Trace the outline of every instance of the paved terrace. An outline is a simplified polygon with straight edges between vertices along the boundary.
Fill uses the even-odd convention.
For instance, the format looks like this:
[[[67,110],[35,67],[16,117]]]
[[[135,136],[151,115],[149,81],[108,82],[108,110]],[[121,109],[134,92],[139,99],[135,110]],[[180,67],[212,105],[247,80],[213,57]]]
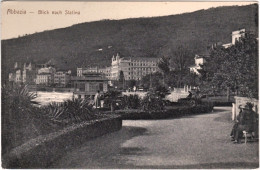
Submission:
[[[123,127],[120,131],[97,138],[87,142],[78,148],[68,153],[57,161],[53,163],[52,168],[255,168],[259,166],[259,149],[258,142],[244,144],[233,144],[230,140],[229,134],[233,124],[231,121],[231,107],[217,107],[213,113],[193,116],[189,116],[177,119],[155,120],[151,120],[123,121]]]

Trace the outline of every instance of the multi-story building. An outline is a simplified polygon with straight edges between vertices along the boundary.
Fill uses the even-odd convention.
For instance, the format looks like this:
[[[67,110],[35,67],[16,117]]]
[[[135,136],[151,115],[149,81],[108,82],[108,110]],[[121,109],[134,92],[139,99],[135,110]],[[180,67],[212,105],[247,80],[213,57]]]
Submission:
[[[10,82],[14,82],[15,80],[15,74],[13,73],[9,73],[9,80]]]
[[[15,82],[17,83],[21,83],[22,81],[22,70],[21,69],[17,69],[15,73]]]
[[[20,63],[16,62],[15,61],[14,67],[11,73],[9,73],[9,80],[10,82],[21,83],[23,81],[22,76],[22,68]]]
[[[80,77],[87,73],[99,73],[103,74],[110,80],[119,80],[119,76],[121,71],[123,72],[124,78],[125,80],[129,80],[133,79],[137,80],[141,80],[142,77],[151,73],[158,71],[157,62],[158,64],[158,58],[135,57],[120,58],[119,54],[116,54],[118,55],[112,57],[111,67],[105,67],[103,68],[95,67],[77,68],[77,76]]]
[[[95,73],[99,73],[103,74],[109,79],[110,79],[111,67],[102,67],[100,68],[96,66],[97,67],[85,67],[77,68],[77,76],[80,77],[84,75],[82,74]]]
[[[158,58],[137,57],[132,57],[122,58],[117,54],[115,58],[115,56],[112,57],[111,71],[111,75],[110,79],[113,80],[118,80],[120,75],[121,70],[122,71],[124,75],[124,79],[127,80],[132,80],[130,79],[138,80],[142,80],[140,79],[144,76],[158,71],[158,65],[157,67],[158,62]]]
[[[219,42],[212,45],[212,48],[220,47],[222,44],[222,47],[227,48],[231,47],[232,45],[236,45],[234,44],[242,39],[245,35],[246,30],[244,29],[239,29],[241,30],[233,31],[232,34],[232,41],[231,43],[223,44]],[[199,71],[198,70],[202,69],[201,66],[202,65],[206,62],[206,59],[204,59],[210,57],[207,55],[195,55],[195,65],[194,65],[190,67],[189,66],[190,72],[197,73],[195,74],[200,75]]]
[[[38,84],[46,84],[46,82],[48,82],[47,84],[53,83],[53,76],[56,71],[53,64],[52,65],[52,61],[51,60],[44,64],[39,64],[37,65],[30,62],[31,63],[24,63],[23,68],[21,64],[22,63],[15,62],[13,71],[10,73],[9,74],[9,81],[15,82],[16,83],[33,84],[37,83]],[[47,75],[50,74],[50,76]]]
[[[36,80],[36,84],[39,85],[44,85],[49,86],[53,84],[54,83],[53,80],[53,75],[49,73],[39,73],[41,74],[37,74]]]
[[[36,79],[36,69],[35,65],[30,62],[28,65],[25,62],[24,65],[22,75],[23,75],[22,78],[23,79],[22,82],[25,83],[30,84],[34,84]]]
[[[60,87],[65,87],[69,84],[71,77],[71,72],[70,70],[68,71],[58,71],[55,73],[54,74],[54,84]]]
[[[49,85],[47,86],[54,84],[54,75],[56,71],[56,69],[54,67],[50,66],[48,67],[46,67],[38,69],[38,72],[36,78],[36,84]]]
[[[107,78],[110,80],[111,78],[111,67],[106,67],[102,68],[99,68],[98,74],[99,73],[104,74],[106,77]]]
[[[221,45],[225,48],[228,48],[232,46],[233,44],[234,46],[236,42],[241,40],[241,37],[242,39],[245,35],[246,30],[244,29],[239,29],[241,30],[233,31],[232,34],[232,42],[230,43],[225,44]]]

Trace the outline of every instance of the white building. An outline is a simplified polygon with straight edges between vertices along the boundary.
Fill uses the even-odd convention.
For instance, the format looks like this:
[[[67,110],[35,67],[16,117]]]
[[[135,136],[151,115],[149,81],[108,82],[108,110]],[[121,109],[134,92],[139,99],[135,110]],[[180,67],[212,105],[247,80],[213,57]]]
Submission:
[[[130,80],[132,79],[137,80],[141,80],[142,77],[147,75],[158,71],[158,65],[157,67],[158,61],[160,59],[156,58],[138,57],[130,57],[124,58],[126,57],[121,58],[117,53],[116,57],[114,56],[112,57],[111,70],[111,80],[118,80],[119,78],[120,72],[123,71],[125,81],[126,80]]]
[[[232,34],[232,42],[230,43],[225,44],[221,45],[225,48],[228,48],[232,46],[233,44],[234,46],[236,42],[241,40],[241,38],[245,36],[245,34],[246,30],[244,29],[239,29],[241,30],[233,31]]]
[[[54,83],[54,75],[56,71],[56,69],[55,68],[50,66],[51,67],[47,67],[41,68],[38,70],[38,73],[36,77],[36,84],[49,85],[55,84]]]
[[[39,73],[41,74],[37,74],[36,80],[36,84],[39,85],[48,85],[46,86],[51,85],[53,84],[53,75],[49,73]]]
[[[194,65],[190,67],[189,66],[190,72],[194,73],[198,75],[200,75],[199,71],[198,70],[202,69],[201,66],[202,65],[206,62],[205,57],[203,56],[195,55],[194,61],[195,59],[195,65]]]
[[[54,84],[60,87],[66,87],[68,84],[71,78],[71,72],[70,70],[68,71],[58,71],[55,73],[54,74]]]
[[[21,83],[22,81],[22,71],[23,70],[19,69],[17,71],[16,69],[15,76],[15,82],[17,83]]]
[[[85,67],[77,68],[77,76],[80,77],[81,77],[85,74],[92,73],[99,73],[104,74],[106,78],[110,79],[111,75],[111,67],[104,67],[100,68],[96,66],[97,67]]]
[[[125,81],[126,80],[130,80],[132,79],[137,80],[141,80],[142,77],[151,73],[157,72],[158,68],[157,64],[159,59],[157,58],[137,57],[123,57],[121,58],[118,53],[117,55],[112,57],[111,66],[112,67],[105,67],[103,68],[95,67],[77,68],[77,76],[81,78],[84,74],[93,73],[99,73],[104,74],[107,79],[112,80],[119,80],[119,76],[121,71],[123,72]]]

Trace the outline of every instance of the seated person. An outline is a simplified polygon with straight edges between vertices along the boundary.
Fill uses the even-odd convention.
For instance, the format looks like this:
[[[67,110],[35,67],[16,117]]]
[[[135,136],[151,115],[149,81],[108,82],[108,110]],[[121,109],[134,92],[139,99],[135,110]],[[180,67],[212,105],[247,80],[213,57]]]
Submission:
[[[240,111],[239,115],[238,115],[236,124],[235,124],[231,133],[231,136],[232,134],[235,141],[234,143],[240,143],[240,139],[242,138],[244,130],[250,132],[254,131],[255,118],[255,114],[253,110],[252,109],[253,105],[251,103],[247,103],[242,109],[242,111]]]

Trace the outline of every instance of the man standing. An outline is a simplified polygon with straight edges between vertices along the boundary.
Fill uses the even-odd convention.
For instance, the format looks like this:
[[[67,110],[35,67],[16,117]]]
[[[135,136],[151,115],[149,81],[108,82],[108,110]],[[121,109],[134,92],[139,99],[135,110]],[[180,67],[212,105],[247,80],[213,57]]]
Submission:
[[[98,89],[97,93],[96,93],[94,98],[95,108],[99,108],[100,106],[100,92]]]

